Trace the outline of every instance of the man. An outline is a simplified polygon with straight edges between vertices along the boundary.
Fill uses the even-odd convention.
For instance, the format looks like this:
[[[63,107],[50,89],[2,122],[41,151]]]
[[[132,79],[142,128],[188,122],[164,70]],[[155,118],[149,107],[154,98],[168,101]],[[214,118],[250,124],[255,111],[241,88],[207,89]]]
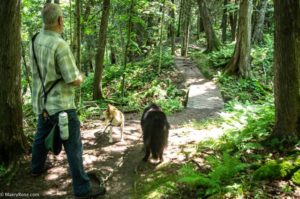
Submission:
[[[94,189],[83,167],[82,152],[82,143],[80,135],[80,125],[75,108],[74,98],[75,98],[74,86],[79,86],[82,81],[82,77],[75,64],[75,60],[67,43],[62,38],[60,34],[63,32],[64,24],[64,20],[62,11],[59,5],[50,3],[45,5],[42,11],[42,15],[44,26],[43,30],[36,36],[33,42],[34,48],[34,54],[31,48],[32,60],[32,98],[33,110],[38,116],[38,124],[32,150],[32,162],[31,175],[34,177],[41,175],[46,170],[45,163],[48,151],[46,149],[44,144],[46,138],[53,126],[58,120],[58,112],[65,111],[68,115],[69,139],[63,142],[64,148],[66,152],[69,165],[73,181],[73,188],[75,197],[80,198],[89,198],[95,196],[102,195],[106,192],[104,187],[98,187]],[[44,90],[48,91],[52,87],[47,96],[47,102],[44,101]],[[47,110],[49,118],[45,117],[44,110]],[[36,58],[33,57],[35,53]]]

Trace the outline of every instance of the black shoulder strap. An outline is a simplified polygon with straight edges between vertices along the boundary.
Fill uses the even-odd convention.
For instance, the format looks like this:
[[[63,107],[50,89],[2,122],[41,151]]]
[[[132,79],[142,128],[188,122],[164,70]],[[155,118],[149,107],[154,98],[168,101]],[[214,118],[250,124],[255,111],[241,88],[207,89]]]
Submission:
[[[53,89],[58,82],[62,80],[62,78],[56,80],[46,92],[46,90],[43,79],[42,78],[42,77],[39,65],[37,59],[35,52],[34,43],[34,42],[36,38],[39,33],[39,32],[35,34],[32,38],[32,49],[33,55],[37,68],[37,69],[39,76],[40,79],[42,84],[42,87],[44,95],[44,105],[46,104],[47,100],[47,96],[49,92]]]
[[[44,95],[44,104],[45,104],[47,100],[46,91],[42,77],[39,65],[38,64],[37,58],[35,53],[34,42],[36,38],[39,33],[39,32],[35,34],[32,38],[32,49],[33,55],[35,62],[35,63],[37,67],[38,74],[42,84],[42,87]]]

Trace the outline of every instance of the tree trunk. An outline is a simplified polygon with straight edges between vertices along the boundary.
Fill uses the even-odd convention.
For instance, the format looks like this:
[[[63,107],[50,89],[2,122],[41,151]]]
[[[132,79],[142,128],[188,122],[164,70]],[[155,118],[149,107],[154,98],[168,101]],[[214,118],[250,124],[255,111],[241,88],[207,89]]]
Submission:
[[[110,63],[112,64],[116,64],[117,62],[116,50],[114,46],[113,45],[115,44],[111,43],[110,46]]]
[[[122,98],[124,98],[125,94],[125,89],[126,73],[127,63],[128,49],[130,44],[130,40],[132,28],[132,17],[134,9],[135,2],[133,1],[135,0],[131,0],[131,2],[129,10],[128,29],[127,36],[127,40],[125,48],[124,57],[124,63],[122,79],[122,86],[121,90],[122,94]]]
[[[58,0],[54,0],[54,3],[59,4],[61,2]],[[53,1],[51,0],[47,0],[46,3],[51,3]]]
[[[80,21],[81,11],[80,7],[81,9],[81,0],[76,0],[76,47],[77,45],[76,52],[76,63],[79,70],[80,72],[81,70],[81,58],[80,60],[81,52],[81,48],[80,50],[81,44],[81,26]]]
[[[103,65],[104,61],[104,57],[106,42],[107,34],[107,30],[109,15],[110,4],[110,0],[104,0],[103,3],[103,8],[101,20],[99,35],[98,44],[98,49],[96,57],[96,63],[94,77],[94,83],[93,98],[94,100],[103,98],[102,83],[102,75],[104,67]]]
[[[203,19],[204,29],[206,34],[207,46],[206,52],[210,52],[219,49],[220,43],[216,36],[215,32],[212,25],[211,18],[208,11],[205,0],[197,0],[201,16],[204,20]]]
[[[300,58],[300,2],[292,0],[274,0],[275,31],[274,65],[275,73],[274,89],[275,93],[275,125],[273,133],[273,136],[288,142],[298,142],[295,138],[300,136]]]
[[[268,0],[261,0],[259,3],[258,8],[259,10],[256,16],[254,26],[253,28],[252,41],[253,44],[256,44],[261,42],[263,38],[263,32],[265,17],[266,10],[267,8]]]
[[[227,65],[225,69],[225,73],[233,75],[235,75],[243,77],[248,77],[250,74],[250,59],[251,41],[250,43],[251,37],[251,22],[252,4],[252,0],[241,0],[240,4],[239,17],[238,31],[237,40],[235,47],[234,53],[231,59]]]
[[[155,46],[156,46],[156,42],[154,38],[153,40],[154,32],[153,27],[157,25],[157,24],[154,23],[154,16],[155,15],[151,14],[147,17],[147,26],[146,31],[147,29],[146,33],[147,35],[146,42],[146,46],[150,48],[147,50],[147,54],[149,52],[148,50],[152,49],[154,45]],[[125,50],[125,42],[123,38],[122,42],[123,40],[123,46]],[[154,1],[153,0],[149,0],[150,3]],[[124,52],[126,51],[124,50],[123,50]]]
[[[180,11],[179,9],[178,22],[177,32],[176,36],[179,37],[180,37],[181,29],[182,14],[183,9],[183,5],[182,5],[184,0],[180,0],[180,7],[179,5],[180,9],[179,7]]]
[[[30,90],[30,94],[32,90],[31,85],[30,76],[31,76],[29,67],[28,66],[26,61],[25,52],[23,44],[21,46],[22,51],[21,52],[22,54],[22,58],[25,70],[25,74],[26,80]]]
[[[195,10],[196,13],[195,14],[197,17],[196,28],[197,26],[197,39],[199,40],[201,37],[201,33],[205,32],[203,22],[203,20],[201,16],[199,7],[198,5],[198,9]]]
[[[70,45],[73,52],[74,54],[73,48],[73,44],[72,29],[72,1],[70,1],[69,4],[69,16],[70,14],[69,22],[70,36],[69,34],[70,40]]]
[[[224,4],[223,4],[224,6],[223,11],[222,22],[221,27],[222,25],[222,42],[224,43],[226,42],[227,28],[227,20],[228,18],[226,6],[228,4],[228,0],[224,0]]]
[[[160,35],[159,50],[160,48],[159,57],[158,72],[159,75],[161,70],[162,53],[162,49],[163,45],[162,47],[163,31],[164,20],[165,10],[165,0],[163,0],[163,3],[161,8],[162,12],[160,13],[162,13],[160,23]]]
[[[229,19],[231,30],[231,37],[232,41],[235,41],[236,36],[237,20],[237,12],[232,12],[231,14],[230,12]],[[235,0],[235,4],[237,4],[237,0]]]
[[[0,25],[1,29],[0,46],[0,77],[1,81],[0,90],[0,143],[0,163],[2,163],[6,166],[10,166],[18,161],[20,157],[25,151],[27,147],[26,139],[23,133],[22,118],[21,82],[21,60],[20,15],[20,0],[10,0],[8,1],[0,1]]]
[[[204,25],[203,21],[204,21],[202,17],[201,16],[200,12],[199,10],[200,19],[199,24],[200,28],[200,32],[205,32]]]
[[[197,14],[196,12],[197,19],[196,23],[197,33],[197,40],[201,39],[200,38],[200,17],[201,19],[200,15],[200,11],[198,9],[198,13],[196,10]]]
[[[182,15],[182,23],[183,21],[182,28],[182,41],[181,52],[181,56],[182,56],[186,57],[188,52],[189,38],[190,21],[191,15],[191,1],[189,0],[182,0],[182,10],[183,8]]]
[[[175,55],[175,11],[172,7],[170,12],[171,20],[170,28],[171,44],[171,54],[174,55]],[[172,4],[174,4],[174,0],[171,0]]]

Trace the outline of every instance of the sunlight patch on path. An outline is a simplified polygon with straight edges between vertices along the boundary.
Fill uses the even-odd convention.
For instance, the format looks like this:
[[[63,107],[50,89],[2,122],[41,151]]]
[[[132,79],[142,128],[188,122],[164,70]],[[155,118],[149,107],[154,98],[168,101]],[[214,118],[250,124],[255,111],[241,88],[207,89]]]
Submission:
[[[191,85],[189,88],[189,91],[187,107],[189,108],[202,109],[209,109],[222,108],[223,106],[223,101],[218,92],[216,85],[212,82],[206,82],[202,84]]]
[[[175,57],[175,65],[179,72],[184,76],[185,82],[184,84],[188,87],[189,92],[187,102],[187,108],[202,109],[211,109],[222,108],[224,105],[221,95],[217,87],[214,82],[209,80],[205,79],[197,67],[190,59],[182,57]]]

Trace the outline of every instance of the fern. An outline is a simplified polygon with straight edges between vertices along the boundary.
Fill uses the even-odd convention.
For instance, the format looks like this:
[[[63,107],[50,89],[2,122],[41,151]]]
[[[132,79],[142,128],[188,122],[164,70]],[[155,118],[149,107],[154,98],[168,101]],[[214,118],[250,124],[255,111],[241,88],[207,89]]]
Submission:
[[[190,165],[184,165],[180,170],[181,175],[182,177],[177,181],[179,182],[187,184],[197,189],[200,186],[205,188],[205,195],[210,195],[219,192],[221,189],[220,184],[213,179],[198,172]],[[197,194],[197,195],[201,195],[201,193],[198,189]]]
[[[225,152],[224,153],[221,159],[221,160],[216,159],[211,156],[208,158],[209,163],[214,166],[213,170],[208,174],[209,177],[215,181],[221,184],[228,182],[234,178],[237,173],[245,169],[248,165],[243,163],[236,157],[232,156]]]
[[[183,166],[180,170],[180,176],[179,182],[187,184],[197,189],[199,187],[205,188],[205,197],[222,191],[226,185],[230,184],[238,172],[243,170],[249,166],[241,162],[238,157],[234,157],[229,154],[225,152],[221,157],[215,157],[209,156],[207,160],[212,169],[207,175],[205,175],[195,170],[191,165],[187,165]]]

